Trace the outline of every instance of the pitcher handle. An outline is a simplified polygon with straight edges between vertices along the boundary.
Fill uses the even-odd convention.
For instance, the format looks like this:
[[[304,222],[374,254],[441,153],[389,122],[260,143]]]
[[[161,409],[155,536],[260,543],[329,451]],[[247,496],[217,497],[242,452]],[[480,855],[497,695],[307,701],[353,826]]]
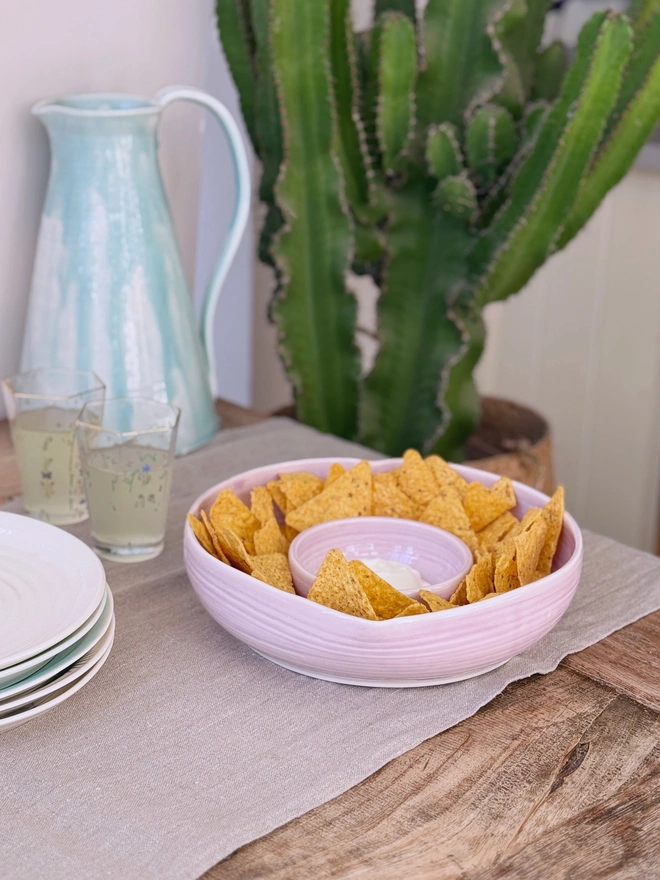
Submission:
[[[209,109],[222,126],[230,147],[236,182],[236,196],[233,216],[229,230],[211,273],[204,297],[201,316],[203,346],[207,357],[211,391],[214,398],[218,397],[214,335],[214,318],[222,287],[243,235],[248,218],[251,200],[251,184],[247,157],[240,132],[234,118],[222,103],[202,90],[184,86],[175,86],[160,90],[154,98],[162,108],[177,100],[185,100],[197,103]]]

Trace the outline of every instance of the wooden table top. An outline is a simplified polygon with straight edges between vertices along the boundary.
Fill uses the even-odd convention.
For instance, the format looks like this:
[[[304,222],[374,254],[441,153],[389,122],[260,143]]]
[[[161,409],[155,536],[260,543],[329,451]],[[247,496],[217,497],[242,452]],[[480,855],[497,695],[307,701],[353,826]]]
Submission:
[[[346,878],[365,880],[522,880],[660,877],[660,615],[659,611],[566,659],[555,672],[516,683],[472,717],[416,747],[344,794],[235,852],[204,875],[205,880],[320,880]],[[5,502],[21,492],[6,423],[0,423],[0,502]],[[224,428],[260,422],[262,415],[219,401]]]

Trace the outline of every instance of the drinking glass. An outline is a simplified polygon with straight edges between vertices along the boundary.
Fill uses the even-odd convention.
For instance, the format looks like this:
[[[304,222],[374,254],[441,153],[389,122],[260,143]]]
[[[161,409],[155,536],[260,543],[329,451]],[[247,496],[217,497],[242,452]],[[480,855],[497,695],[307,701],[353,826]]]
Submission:
[[[90,402],[85,406],[79,416],[76,428],[88,503],[93,547],[100,557],[122,562],[136,562],[156,557],[163,549],[177,430],[180,412],[176,407],[146,398],[129,397]]]
[[[2,387],[18,464],[25,510],[30,515],[56,525],[71,524],[85,520],[88,516],[75,433],[76,420],[86,402],[103,399],[106,390],[103,382],[92,371],[45,368],[29,371],[3,380]]]

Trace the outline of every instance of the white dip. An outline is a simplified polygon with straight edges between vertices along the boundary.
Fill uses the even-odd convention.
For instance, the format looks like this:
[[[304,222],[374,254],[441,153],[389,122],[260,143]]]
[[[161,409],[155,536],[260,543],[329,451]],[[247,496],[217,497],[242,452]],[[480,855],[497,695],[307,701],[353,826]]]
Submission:
[[[369,568],[387,582],[401,592],[406,593],[416,592],[429,585],[417,570],[407,564],[397,561],[378,558],[366,558],[360,560]]]

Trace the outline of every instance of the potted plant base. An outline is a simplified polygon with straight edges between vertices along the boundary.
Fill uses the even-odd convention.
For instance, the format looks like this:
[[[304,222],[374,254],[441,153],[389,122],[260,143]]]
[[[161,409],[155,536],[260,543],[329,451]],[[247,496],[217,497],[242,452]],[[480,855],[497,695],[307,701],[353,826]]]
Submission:
[[[554,479],[551,446],[551,433],[547,421],[535,411],[520,404],[498,398],[484,397],[482,401],[482,412],[479,424],[466,443],[466,462],[472,466],[494,473],[507,476],[550,495],[554,488]]]

